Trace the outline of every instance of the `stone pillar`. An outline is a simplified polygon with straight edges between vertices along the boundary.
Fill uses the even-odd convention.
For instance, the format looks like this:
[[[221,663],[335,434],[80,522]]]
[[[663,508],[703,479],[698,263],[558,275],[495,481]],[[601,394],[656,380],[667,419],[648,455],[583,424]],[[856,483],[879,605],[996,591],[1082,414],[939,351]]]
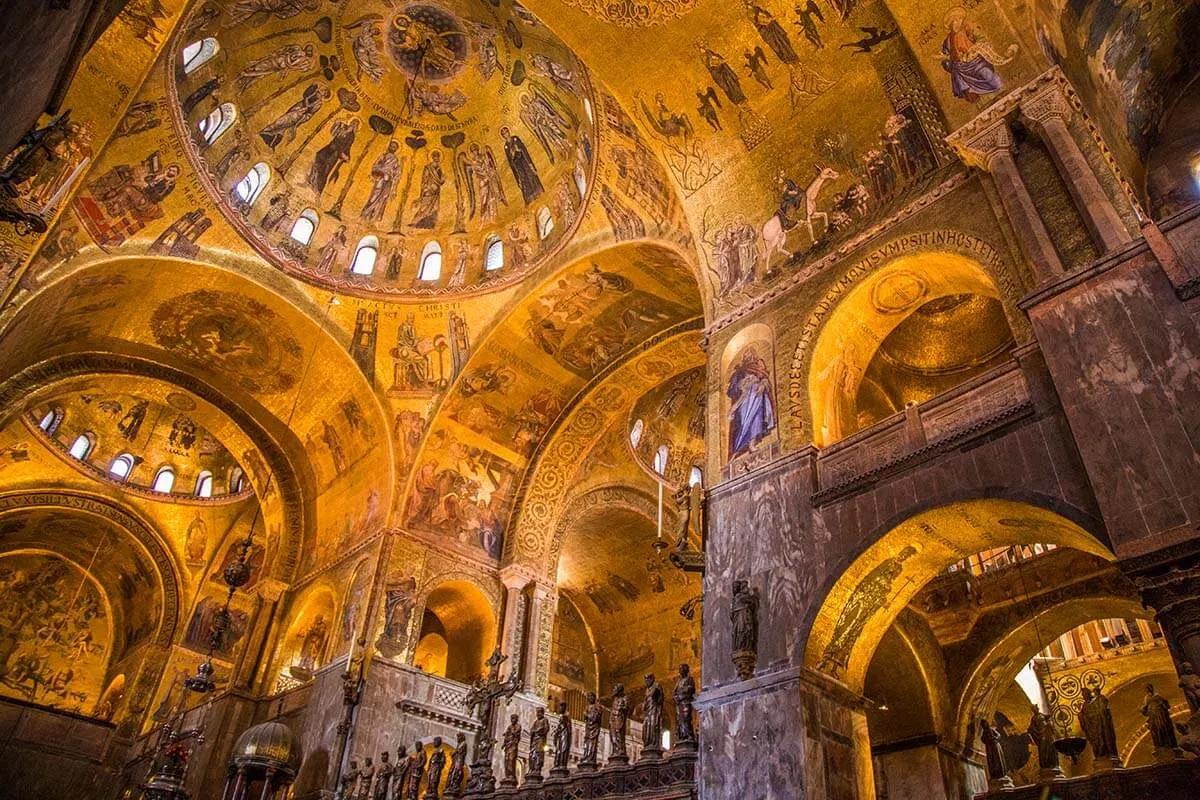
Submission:
[[[528,628],[525,640],[524,664],[522,674],[526,689],[536,691],[539,684],[539,655],[541,635],[545,622],[544,618],[547,606],[547,599],[550,594],[550,589],[541,583],[534,583],[533,588],[530,612],[528,616]]]
[[[998,118],[979,130],[960,131],[950,137],[950,142],[964,161],[990,174],[1023,253],[1033,268],[1038,284],[1047,283],[1063,273],[1063,266],[1049,233],[1019,173],[1013,155],[1013,137],[1006,118]]]
[[[1132,566],[1133,579],[1145,603],[1156,612],[1156,620],[1162,628],[1177,669],[1185,662],[1200,670],[1200,547],[1187,556],[1166,560],[1142,559],[1141,565],[1136,562],[1126,564],[1127,570]]]
[[[524,644],[527,638],[524,609],[524,590],[532,580],[532,576],[527,568],[520,565],[508,565],[501,570],[500,578],[505,588],[506,595],[499,641],[501,652],[509,657],[509,674],[516,673],[521,675],[524,668]]]
[[[1108,252],[1129,243],[1133,239],[1069,129],[1068,121],[1075,112],[1057,82],[1049,82],[1034,94],[1020,101],[1021,116],[1032,125],[1042,137],[1063,180],[1095,243],[1102,252]]]

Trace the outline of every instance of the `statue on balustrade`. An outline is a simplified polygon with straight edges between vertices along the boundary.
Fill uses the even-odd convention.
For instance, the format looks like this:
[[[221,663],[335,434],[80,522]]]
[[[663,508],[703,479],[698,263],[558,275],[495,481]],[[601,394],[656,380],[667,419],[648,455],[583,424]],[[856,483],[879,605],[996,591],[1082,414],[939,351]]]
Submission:
[[[609,759],[610,764],[628,763],[628,758],[626,745],[630,703],[622,683],[618,683],[614,686],[613,695],[613,702],[610,708],[610,727],[609,731],[611,747],[611,753]]]
[[[571,718],[567,710],[566,702],[559,702],[558,707],[558,720],[553,734],[554,742],[554,749],[553,766],[551,770],[551,776],[558,777],[566,777],[568,773],[568,764],[572,743],[573,731]]]
[[[359,773],[359,781],[356,795],[359,800],[368,800],[371,796],[371,790],[372,782],[375,772],[372,757],[366,756],[364,765]]]
[[[536,711],[536,717],[530,729],[530,739],[528,763],[529,768],[525,777],[526,782],[540,782],[543,778],[542,772],[544,767],[546,747],[550,729],[549,722],[546,718],[544,708],[539,707]]]
[[[693,712],[696,690],[694,678],[690,674],[690,666],[685,663],[679,665],[679,675],[673,691],[673,699],[675,706],[676,730],[676,746],[685,749],[694,749],[696,745],[696,740],[693,716]]]
[[[1079,712],[1080,725],[1092,750],[1096,767],[1102,769],[1112,766],[1120,766],[1114,723],[1108,699],[1104,697],[1099,687],[1093,689],[1084,686],[1083,693],[1084,704]]]
[[[375,785],[373,795],[376,800],[390,800],[390,786],[395,767],[390,763],[390,755],[386,750],[380,754],[380,762],[376,770]]]
[[[351,759],[347,770],[342,774],[339,785],[338,800],[353,800],[357,795],[357,783],[359,775],[358,763],[356,759]]]
[[[642,760],[660,758],[662,751],[662,724],[664,693],[660,685],[653,674],[646,674],[644,680],[645,693],[643,703],[642,738],[643,743]]]
[[[1193,713],[1200,713],[1200,676],[1196,672],[1191,662],[1186,661],[1181,663],[1180,674],[1180,685],[1190,708]]]
[[[990,787],[1012,787],[1012,781],[1007,775],[1008,769],[1003,751],[1001,731],[991,725],[986,718],[980,718],[979,723],[981,741],[984,747]]]
[[[429,758],[426,783],[427,789],[423,800],[438,800],[439,787],[442,775],[446,762],[446,755],[443,748],[443,739],[438,736],[433,738],[432,751]]]
[[[1173,751],[1178,748],[1178,740],[1173,722],[1171,718],[1170,703],[1163,697],[1157,694],[1152,684],[1147,684],[1145,697],[1142,709],[1143,715],[1147,717],[1147,723],[1155,750],[1166,750]]]
[[[746,580],[735,580],[733,584],[733,593],[731,609],[732,638],[733,650],[732,657],[739,676],[743,681],[752,677],[757,660],[759,594],[757,588],[752,590]]]
[[[516,768],[522,731],[517,714],[511,714],[509,726],[505,729],[502,742],[503,755],[504,777],[501,783],[506,786],[516,786]]]
[[[586,697],[587,701],[584,717],[584,737],[579,769],[583,771],[594,771],[597,765],[599,740],[602,723],[603,711],[594,692],[589,692]]]
[[[408,761],[409,767],[407,795],[407,800],[420,800],[421,781],[425,768],[426,759],[423,745],[419,740],[414,743],[414,750]]]
[[[405,800],[406,783],[411,767],[406,745],[400,744],[397,749],[396,760],[392,777],[392,787],[391,794],[388,800]]]
[[[456,745],[450,757],[450,764],[445,791],[445,797],[456,797],[461,796],[464,782],[467,756],[467,741],[464,733],[459,732],[456,737]]]
[[[1059,753],[1054,744],[1057,735],[1051,717],[1043,712],[1036,704],[1031,704],[1031,718],[1027,732],[1038,753],[1039,764],[1043,777],[1058,776],[1063,775],[1059,761]]]

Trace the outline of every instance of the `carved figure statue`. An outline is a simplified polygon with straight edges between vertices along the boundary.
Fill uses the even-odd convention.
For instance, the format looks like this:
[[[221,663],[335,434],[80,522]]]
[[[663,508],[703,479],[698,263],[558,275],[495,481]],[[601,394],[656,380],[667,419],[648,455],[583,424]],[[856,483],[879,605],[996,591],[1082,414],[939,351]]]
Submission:
[[[694,536],[702,537],[703,523],[702,519],[703,507],[703,488],[698,482],[689,487],[678,490],[675,495],[677,514],[674,549],[679,550],[685,550],[689,548],[689,538]]]
[[[446,764],[446,756],[443,746],[443,739],[439,736],[433,738],[432,751],[429,758],[426,779],[427,789],[423,800],[438,800],[439,785],[441,780],[441,776]]]
[[[1179,685],[1183,692],[1191,710],[1194,713],[1200,712],[1200,676],[1195,671],[1192,662],[1186,661],[1181,663],[1180,672],[1180,681]]]
[[[1031,718],[1027,732],[1038,753],[1039,766],[1042,771],[1061,775],[1058,750],[1054,746],[1056,734],[1052,720],[1050,716],[1042,712],[1036,704],[1031,704]]]
[[[545,715],[545,709],[539,707],[536,712],[536,717],[530,729],[530,740],[528,762],[528,770],[525,778],[526,782],[538,782],[542,781],[542,775],[545,759],[546,746],[550,728],[549,723]]]
[[[690,674],[690,666],[685,663],[679,665],[679,675],[673,691],[673,699],[675,706],[676,728],[676,747],[695,748],[696,738],[693,717],[693,709],[696,692],[695,680]]]
[[[986,718],[980,718],[979,724],[981,740],[984,746],[986,761],[989,777],[989,783],[1012,786],[1011,779],[1007,777],[1008,770],[1003,751],[1001,732],[990,724]]]
[[[390,761],[390,757],[389,752],[385,751],[380,754],[380,763],[376,769],[375,778],[375,785],[373,793],[375,800],[390,800],[390,794],[391,782],[394,771],[394,766]]]
[[[408,775],[407,800],[420,800],[421,781],[425,767],[426,759],[423,744],[419,740],[414,743],[414,750],[408,761],[409,766]]]
[[[572,745],[572,738],[573,734],[572,721],[565,702],[559,702],[558,707],[558,720],[553,734],[554,742],[554,757],[551,775],[565,777],[568,773],[568,762]]]
[[[1094,690],[1088,687],[1083,687],[1084,702],[1079,714],[1079,721],[1086,738],[1092,749],[1094,758],[1098,765],[1105,760],[1115,766],[1119,764],[1115,730],[1109,702],[1102,694],[1099,686]]]
[[[388,800],[404,800],[407,780],[411,769],[411,765],[406,746],[402,744],[398,746],[392,781],[391,793]]]
[[[630,704],[625,692],[623,684],[618,683],[614,686],[613,695],[613,703],[610,709],[610,727],[609,731],[611,747],[611,754],[608,763],[628,763],[626,744]]]
[[[504,774],[502,784],[513,787],[516,783],[516,767],[522,731],[517,714],[511,714],[509,726],[505,729],[502,742]]]
[[[464,733],[459,732],[456,736],[456,745],[450,757],[449,768],[444,796],[449,797],[456,797],[461,796],[464,782],[466,762],[468,753],[466,737]]]
[[[585,728],[584,733],[583,750],[579,765],[581,770],[592,770],[596,769],[598,745],[602,722],[603,710],[597,701],[597,695],[593,692],[589,692],[586,697],[587,701],[584,717]]]
[[[371,796],[371,788],[373,779],[376,771],[373,762],[372,757],[365,757],[365,763],[359,773],[359,779],[356,796],[361,800],[368,800]]]
[[[337,800],[353,800],[357,793],[357,783],[359,775],[359,771],[358,764],[356,759],[351,759],[348,768],[342,775],[340,780],[338,796]]]
[[[731,607],[733,658],[739,677],[743,680],[749,679],[753,674],[757,659],[758,619],[759,595],[757,588],[751,590],[746,580],[735,580],[733,584],[733,595]]]
[[[661,686],[652,674],[645,674],[644,681],[645,693],[643,703],[642,736],[643,743],[642,758],[656,758],[660,756],[662,751],[662,725],[664,694]]]
[[[1174,750],[1179,747],[1174,724],[1171,718],[1170,703],[1164,698],[1157,694],[1152,684],[1147,684],[1145,697],[1142,708],[1142,714],[1147,717],[1147,723],[1155,749],[1165,749]]]

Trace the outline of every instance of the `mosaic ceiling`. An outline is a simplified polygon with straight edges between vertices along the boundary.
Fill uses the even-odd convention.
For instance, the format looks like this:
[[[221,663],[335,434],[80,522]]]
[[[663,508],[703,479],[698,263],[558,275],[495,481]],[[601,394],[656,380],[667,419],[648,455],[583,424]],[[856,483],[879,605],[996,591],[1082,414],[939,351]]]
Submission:
[[[206,189],[227,219],[268,261],[308,282],[359,294],[442,296],[489,290],[518,279],[557,251],[572,231],[592,181],[595,137],[588,77],[573,53],[529,12],[515,2],[390,2],[354,0],[335,4],[297,1],[280,3],[232,2],[197,5],[176,41],[171,93],[174,121]]]

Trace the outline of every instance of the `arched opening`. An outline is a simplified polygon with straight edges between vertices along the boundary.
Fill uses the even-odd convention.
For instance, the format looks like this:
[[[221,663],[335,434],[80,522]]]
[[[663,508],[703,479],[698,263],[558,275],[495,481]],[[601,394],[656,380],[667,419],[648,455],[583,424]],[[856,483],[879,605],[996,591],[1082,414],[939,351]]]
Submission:
[[[629,434],[629,440],[631,445],[635,450],[638,448],[642,438],[645,426],[645,422],[643,418],[639,418],[634,421]]]
[[[216,142],[219,137],[233,125],[237,118],[236,107],[231,103],[223,103],[196,124],[205,146],[210,146]]]
[[[271,176],[270,169],[265,163],[260,162],[255,164],[235,186],[233,192],[236,199],[244,206],[248,207],[256,201],[269,181]]]
[[[586,693],[600,691],[597,663],[597,648],[590,629],[579,607],[567,592],[560,592],[554,626],[551,653],[550,692],[552,703],[566,702],[573,717],[581,717],[586,706]]]
[[[244,471],[239,467],[235,467],[229,472],[228,485],[228,493],[233,494],[237,494],[243,491],[246,487],[246,480]]]
[[[96,439],[94,435],[89,432],[79,434],[73,442],[69,450],[69,454],[74,458],[81,461],[86,461],[95,447]]]
[[[436,281],[440,278],[442,265],[442,252],[439,244],[435,241],[430,241],[425,246],[422,252],[418,276],[419,280],[430,282]]]
[[[495,234],[490,234],[486,241],[484,251],[484,268],[485,272],[492,272],[501,269],[504,265],[504,249],[502,240]]]
[[[45,412],[38,424],[39,428],[47,434],[53,436],[57,431],[64,417],[64,412],[62,408],[56,406]]]
[[[202,471],[197,478],[194,493],[197,497],[206,498],[213,496],[213,476],[211,472],[207,471]]]
[[[181,58],[182,68],[185,75],[190,74],[214,57],[220,50],[219,42],[215,38],[208,37],[188,44],[181,50]]]
[[[124,453],[119,455],[110,463],[108,471],[109,475],[114,479],[123,481],[128,479],[132,471],[135,464],[135,458],[130,454]]]
[[[846,294],[825,323],[813,347],[808,383],[814,442],[821,446],[829,445],[1009,361],[1015,341],[999,291],[990,277],[975,261],[951,253],[929,253],[894,260],[860,282]]]
[[[438,586],[428,594],[414,653],[414,665],[425,664],[428,671],[451,680],[467,683],[485,672],[484,662],[495,647],[496,629],[495,614],[487,597],[471,582],[460,580],[452,580]]]
[[[168,494],[173,491],[176,475],[174,470],[169,466],[161,466],[156,473],[151,487],[153,491]]]
[[[365,276],[373,273],[378,255],[378,241],[375,236],[367,235],[360,241],[355,251],[350,268],[351,273]]]
[[[329,661],[335,615],[333,591],[324,586],[317,586],[308,590],[294,601],[292,614],[284,628],[285,632],[279,641],[278,668],[276,676],[275,691],[283,691],[312,680],[316,672]]]
[[[289,234],[292,239],[302,245],[307,246],[311,241],[317,227],[319,220],[318,212],[313,208],[306,208],[300,214],[293,224]]]
[[[539,238],[543,240],[549,237],[553,230],[555,225],[553,216],[547,207],[543,206],[538,209],[536,216],[537,227]]]
[[[1112,564],[1114,556],[1105,543],[1070,519],[1030,503],[997,498],[961,501],[923,511],[894,526],[854,559],[832,586],[814,617],[805,648],[805,663],[865,697],[863,741],[856,743],[859,778],[895,800],[968,796],[987,789],[977,720],[999,721],[1016,748],[1011,767],[1014,778],[1027,778],[1028,748],[1020,750],[1033,701],[1041,704],[1052,684],[1044,672],[1055,637],[1088,618],[1127,615],[1135,606],[1136,593]],[[1051,675],[1062,673],[1061,659],[1051,668]]]
[[[1200,80],[1193,80],[1177,101],[1164,122],[1161,133],[1147,159],[1147,191],[1152,216],[1161,219],[1200,201]]]

